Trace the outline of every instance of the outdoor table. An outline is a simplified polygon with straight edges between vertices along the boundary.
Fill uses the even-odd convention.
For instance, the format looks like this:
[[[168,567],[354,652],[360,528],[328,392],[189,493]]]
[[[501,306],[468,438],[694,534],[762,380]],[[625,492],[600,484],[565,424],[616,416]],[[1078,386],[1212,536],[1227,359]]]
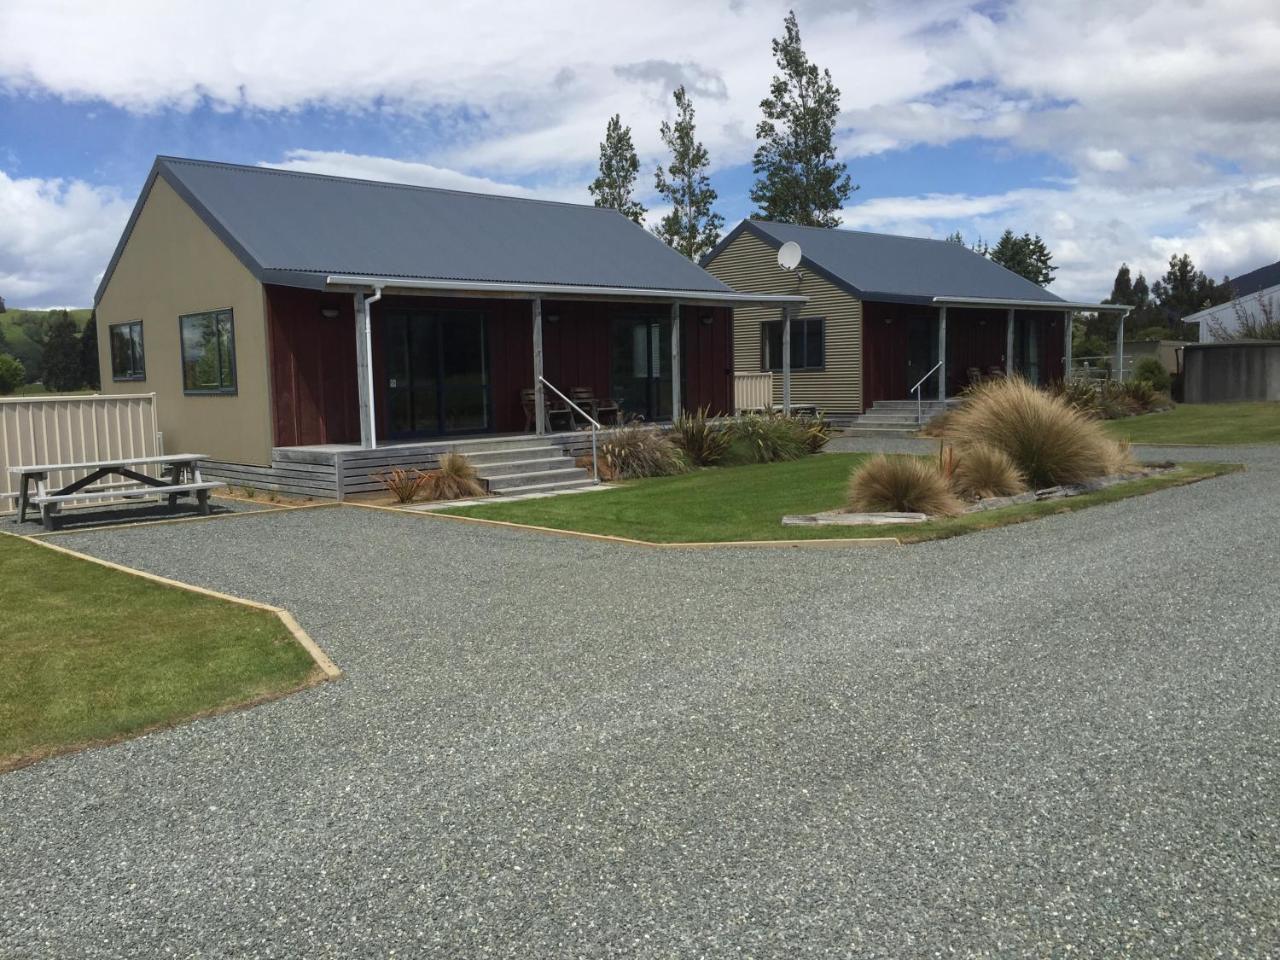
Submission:
[[[207,457],[202,454],[169,454],[155,456],[120,458],[70,463],[11,466],[8,471],[19,478],[19,522],[25,522],[28,507],[33,504],[39,507],[45,530],[53,530],[53,518],[62,503],[84,501],[106,497],[136,498],[150,496],[167,496],[170,507],[175,507],[179,496],[194,492],[197,496],[200,514],[209,514],[208,491],[224,485],[220,482],[203,481],[198,464]],[[83,477],[51,492],[48,488],[48,476],[59,471],[90,471]],[[114,485],[110,488],[85,489],[98,481],[113,476],[134,482],[134,486]],[[162,479],[147,475],[135,468],[158,464],[168,476]],[[34,482],[35,494],[30,493]]]

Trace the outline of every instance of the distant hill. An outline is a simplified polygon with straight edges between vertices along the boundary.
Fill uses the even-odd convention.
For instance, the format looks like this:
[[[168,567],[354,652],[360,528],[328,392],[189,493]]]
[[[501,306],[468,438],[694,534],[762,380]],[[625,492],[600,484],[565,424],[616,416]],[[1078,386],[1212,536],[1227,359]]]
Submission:
[[[0,352],[11,354],[19,359],[30,372],[40,369],[40,347],[31,341],[27,333],[27,325],[40,323],[61,310],[31,310],[13,307],[9,307],[6,312],[0,314]],[[89,308],[67,310],[81,331],[92,312]]]

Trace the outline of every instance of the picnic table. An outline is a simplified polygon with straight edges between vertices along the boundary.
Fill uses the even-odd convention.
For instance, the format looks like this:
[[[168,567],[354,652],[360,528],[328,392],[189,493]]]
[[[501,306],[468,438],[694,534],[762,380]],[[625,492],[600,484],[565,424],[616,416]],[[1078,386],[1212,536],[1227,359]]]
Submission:
[[[203,481],[199,463],[208,457],[202,454],[168,454],[70,463],[11,466],[8,471],[19,478],[19,522],[25,522],[29,505],[38,507],[45,530],[54,530],[54,520],[62,504],[80,502],[110,497],[130,499],[167,498],[170,507],[175,507],[180,496],[196,495],[200,514],[209,514],[208,492],[225,485],[220,481]],[[48,490],[49,475],[61,471],[88,471],[87,475],[56,490]],[[158,478],[143,473],[137,468],[159,465],[162,476]],[[92,486],[108,477],[121,477],[124,481]],[[31,484],[35,484],[35,495],[31,494]]]

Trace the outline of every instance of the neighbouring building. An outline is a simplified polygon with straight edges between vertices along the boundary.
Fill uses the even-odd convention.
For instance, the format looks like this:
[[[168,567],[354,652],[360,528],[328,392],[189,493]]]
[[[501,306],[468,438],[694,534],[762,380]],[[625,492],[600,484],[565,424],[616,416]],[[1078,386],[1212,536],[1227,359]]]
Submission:
[[[1199,343],[1209,343],[1234,339],[1239,335],[1242,319],[1257,324],[1280,323],[1280,261],[1229,280],[1233,299],[1225,303],[1217,305],[1184,318],[1184,322],[1199,324]]]
[[[774,310],[802,300],[785,292],[739,293],[621,215],[609,209],[167,157],[157,158],[95,296],[104,393],[155,392],[166,449],[207,454],[215,461],[209,473],[272,489],[340,495],[369,488],[375,468],[425,463],[459,440],[552,432],[547,418],[559,402],[549,387],[649,420],[665,420],[679,409],[733,409],[733,309],[745,305]]]
[[[789,358],[782,351],[785,319],[781,310],[769,304],[744,305],[734,312],[734,365],[741,379],[772,371],[774,401],[781,404],[785,380],[790,379],[790,401],[814,405],[834,415],[862,414],[878,400],[910,400],[918,383],[923,398],[946,399],[981,377],[1013,371],[1041,384],[1061,377],[1070,369],[1071,311],[1129,308],[1070,302],[955,242],[750,220],[738,224],[702,262],[708,271],[736,290],[760,294],[790,294],[805,297],[803,305],[790,307]],[[794,272],[779,267],[778,251],[786,242],[797,242],[803,255]]]

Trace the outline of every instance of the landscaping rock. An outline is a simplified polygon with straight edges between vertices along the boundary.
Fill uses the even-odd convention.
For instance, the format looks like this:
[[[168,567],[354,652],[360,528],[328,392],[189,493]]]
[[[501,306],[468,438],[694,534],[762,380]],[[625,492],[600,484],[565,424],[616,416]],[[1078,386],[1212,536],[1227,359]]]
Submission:
[[[832,511],[809,515],[791,515],[782,517],[782,525],[789,526],[835,525],[842,526],[865,525],[885,525],[923,522],[929,518],[924,513],[848,513],[836,511]]]

